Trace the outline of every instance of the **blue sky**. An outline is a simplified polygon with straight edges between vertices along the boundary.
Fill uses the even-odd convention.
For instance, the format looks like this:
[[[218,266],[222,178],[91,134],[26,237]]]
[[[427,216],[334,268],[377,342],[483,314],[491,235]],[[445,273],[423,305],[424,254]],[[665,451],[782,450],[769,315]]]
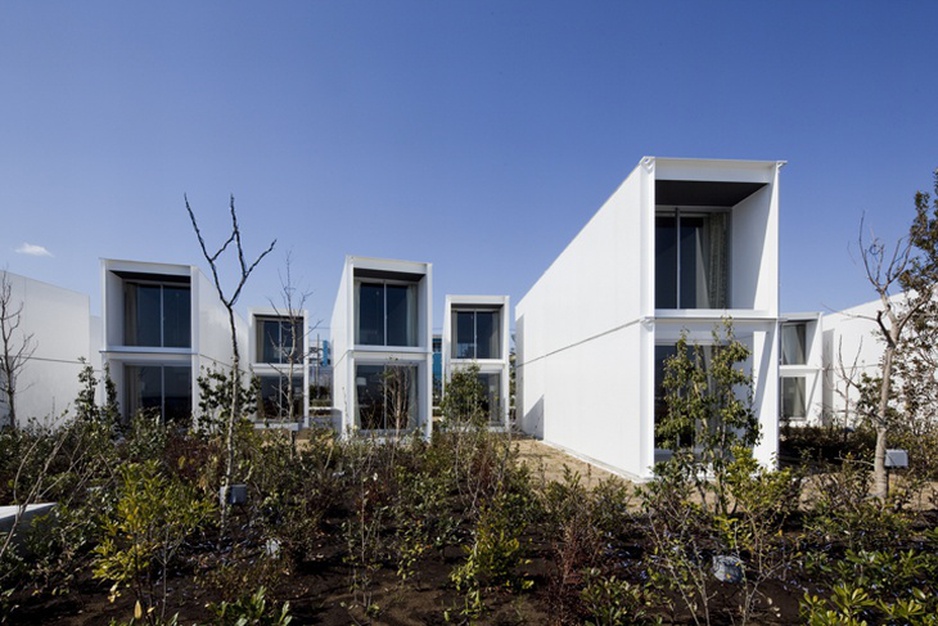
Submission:
[[[211,243],[225,239],[228,197],[234,193],[249,256],[277,238],[277,249],[261,266],[242,296],[241,309],[277,298],[286,252],[292,252],[294,282],[310,292],[311,316],[327,325],[345,254],[434,262],[435,320],[441,320],[443,294],[508,293],[516,303],[643,156],[788,160],[781,179],[781,300],[783,311],[838,309],[871,299],[872,294],[855,259],[860,215],[888,241],[902,235],[911,219],[914,191],[930,189],[938,158],[937,2],[891,2],[371,1],[126,3],[4,1],[0,6],[0,267],[92,295],[92,310],[100,310],[100,257],[203,264],[182,199],[187,194]]]

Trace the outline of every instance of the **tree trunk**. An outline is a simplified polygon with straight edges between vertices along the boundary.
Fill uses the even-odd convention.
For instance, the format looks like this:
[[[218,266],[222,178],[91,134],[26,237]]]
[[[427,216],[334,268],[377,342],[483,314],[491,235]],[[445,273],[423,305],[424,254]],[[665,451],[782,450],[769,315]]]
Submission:
[[[231,380],[231,404],[227,422],[226,443],[226,467],[222,483],[222,497],[221,501],[222,509],[221,521],[223,529],[226,524],[229,508],[230,491],[233,478],[235,454],[235,426],[240,416],[240,360],[233,307],[228,306],[228,311],[232,345],[233,350]]]
[[[888,404],[891,391],[891,380],[895,350],[895,341],[891,336],[884,354],[882,368],[882,379],[880,385],[880,392],[875,423],[876,435],[876,442],[874,456],[874,495],[881,500],[885,500],[888,495],[888,481],[886,473],[885,462],[887,443],[888,419]]]

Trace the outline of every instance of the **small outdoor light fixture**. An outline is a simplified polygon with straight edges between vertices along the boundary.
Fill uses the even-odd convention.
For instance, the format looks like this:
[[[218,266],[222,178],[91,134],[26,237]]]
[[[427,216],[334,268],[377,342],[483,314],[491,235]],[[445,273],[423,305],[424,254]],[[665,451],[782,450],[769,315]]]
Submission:
[[[228,488],[222,487],[219,490],[219,503],[223,506],[226,504],[235,505],[244,504],[247,500],[247,488],[245,484],[232,484]]]
[[[908,454],[907,450],[901,449],[887,449],[885,456],[885,467],[889,469],[903,469],[908,468]]]

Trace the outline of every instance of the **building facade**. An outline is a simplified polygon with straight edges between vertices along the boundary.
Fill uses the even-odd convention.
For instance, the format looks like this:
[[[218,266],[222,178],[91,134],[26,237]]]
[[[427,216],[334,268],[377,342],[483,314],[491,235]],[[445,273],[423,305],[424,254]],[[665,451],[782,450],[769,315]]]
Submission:
[[[78,375],[86,362],[100,375],[101,365],[95,341],[99,335],[100,318],[90,316],[90,301],[89,296],[6,271],[0,270],[0,285],[6,292],[6,332],[10,339],[10,354],[20,352],[22,365],[14,375],[14,399],[12,411],[5,393],[0,395],[0,426],[26,426],[31,420],[50,425],[62,418],[71,407],[80,389]],[[12,423],[12,412],[16,413],[16,424]]]
[[[443,393],[446,394],[446,385],[456,370],[475,364],[479,369],[479,379],[485,394],[485,408],[490,426],[509,429],[509,387],[510,383],[509,356],[510,341],[509,318],[510,312],[508,296],[469,296],[447,295],[445,301],[442,343],[443,371]]]
[[[306,422],[309,415],[310,355],[307,310],[289,312],[270,307],[249,309],[249,360],[252,373],[259,381],[259,393],[256,419],[263,421],[281,421]]]
[[[648,478],[660,453],[655,442],[656,405],[660,407],[662,368],[682,334],[705,349],[712,344],[714,327],[731,318],[736,338],[746,344],[752,354],[746,366],[754,379],[753,407],[764,435],[753,452],[764,465],[772,464],[776,455],[779,399],[778,280],[778,179],[783,162],[647,158],[640,163],[519,302],[515,312],[519,426],[525,431],[591,461],[635,478]]]
[[[141,411],[156,413],[165,421],[186,424],[198,416],[199,392],[197,381],[200,374],[213,368],[225,372],[230,371],[233,355],[228,314],[213,285],[196,266],[107,259],[101,262],[103,305],[103,340],[102,357],[116,386],[122,415],[126,419]],[[240,354],[248,356],[246,324],[236,315],[237,340]]]
[[[429,436],[432,426],[432,266],[427,263],[348,256],[345,261],[331,321],[331,342],[333,366],[333,402],[334,426],[345,436],[357,433],[369,433],[381,436],[416,430]]]

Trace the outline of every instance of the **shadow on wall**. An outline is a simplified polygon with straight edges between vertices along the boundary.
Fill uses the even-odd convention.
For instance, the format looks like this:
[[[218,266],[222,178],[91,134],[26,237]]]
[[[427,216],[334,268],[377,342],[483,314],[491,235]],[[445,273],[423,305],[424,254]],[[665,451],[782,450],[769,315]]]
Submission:
[[[538,439],[543,439],[544,435],[543,406],[543,396],[541,396],[535,404],[527,411],[522,415],[520,426],[522,431]]]

